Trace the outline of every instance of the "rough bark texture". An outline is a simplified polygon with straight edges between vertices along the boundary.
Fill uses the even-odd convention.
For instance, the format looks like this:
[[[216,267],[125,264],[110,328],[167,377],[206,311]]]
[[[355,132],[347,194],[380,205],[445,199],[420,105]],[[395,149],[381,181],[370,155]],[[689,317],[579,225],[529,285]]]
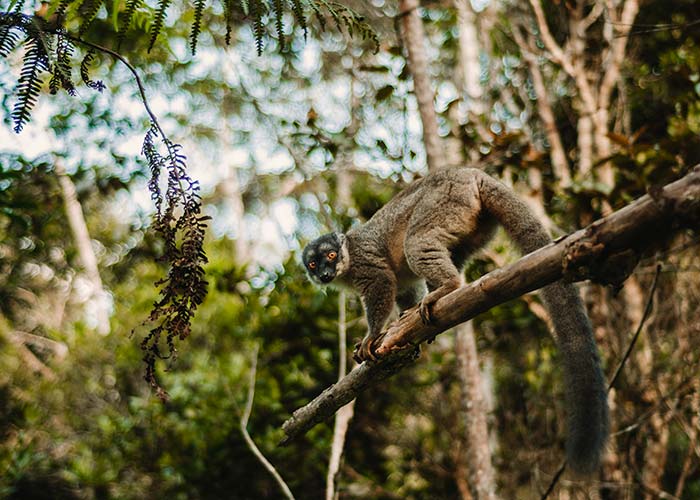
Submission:
[[[565,277],[570,280],[584,280],[592,276],[601,281],[605,278],[622,282],[626,273],[619,271],[627,264],[626,272],[631,272],[630,262],[634,254],[662,241],[664,236],[681,227],[700,228],[700,167],[696,167],[687,176],[662,188],[657,188],[624,208],[572,234],[527,255],[505,268],[494,271],[444,297],[436,303],[433,310],[436,322],[424,326],[417,309],[409,310],[397,323],[391,324],[375,353],[385,358],[376,363],[363,363],[336,384],[330,387],[308,405],[297,410],[283,426],[285,434],[284,443],[331,416],[341,407],[353,399],[368,386],[376,384],[395,373],[412,361],[414,349],[405,347],[415,346],[458,324],[470,319],[494,306]]]

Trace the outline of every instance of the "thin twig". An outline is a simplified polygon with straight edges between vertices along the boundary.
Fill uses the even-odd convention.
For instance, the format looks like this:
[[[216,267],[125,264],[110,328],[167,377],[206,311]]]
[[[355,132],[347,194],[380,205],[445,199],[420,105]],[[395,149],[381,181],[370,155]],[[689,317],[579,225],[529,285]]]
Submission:
[[[78,43],[108,54],[117,59],[127,67],[134,77],[137,84],[143,105],[150,119],[161,135],[161,137],[166,137],[155,115],[149,106],[145,91],[145,87],[136,69],[128,62],[124,56],[108,48],[65,33],[63,33],[64,37]]]
[[[134,66],[132,66],[124,56],[113,50],[105,47],[68,34],[64,32],[63,35],[66,38],[110,55],[118,60],[126,66],[132,74],[136,82],[144,108],[149,116],[152,126],[156,128],[161,138],[166,145],[167,151],[173,165],[175,165],[175,155],[171,148],[172,144],[161,127],[155,115],[151,109],[146,94],[144,84]],[[189,212],[189,206],[187,202],[186,190],[176,167],[172,171],[178,183],[183,201],[183,211]]]
[[[564,460],[552,479],[547,489],[541,497],[541,500],[545,500],[553,490],[566,468],[567,462],[568,461]]]
[[[268,461],[256,445],[250,436],[247,430],[247,426],[252,410],[255,389],[256,371],[258,356],[259,344],[256,344],[253,351],[249,380],[248,395],[245,408],[240,421],[240,428],[245,441],[252,452],[274,478],[279,485],[286,498],[294,500],[294,496],[288,486],[272,464]]]
[[[608,385],[608,391],[610,391],[614,385],[639,337],[643,326],[651,311],[653,301],[654,293],[658,283],[658,279],[661,271],[661,264],[657,264],[656,271],[651,288],[648,296],[643,315],[640,321],[640,323],[628,347]]]

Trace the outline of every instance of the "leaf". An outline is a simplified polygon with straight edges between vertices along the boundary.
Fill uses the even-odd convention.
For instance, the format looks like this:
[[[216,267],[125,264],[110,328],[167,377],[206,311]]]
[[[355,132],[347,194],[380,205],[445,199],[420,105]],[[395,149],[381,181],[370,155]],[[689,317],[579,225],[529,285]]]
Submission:
[[[151,27],[150,39],[149,41],[148,52],[150,52],[154,46],[156,40],[158,36],[161,32],[163,28],[166,16],[166,11],[170,4],[171,4],[172,0],[158,0],[158,6],[155,14],[153,19],[153,23]]]
[[[206,0],[194,0],[194,18],[192,27],[190,35],[190,46],[192,55],[196,55],[196,49],[198,37],[201,32],[201,22],[204,8],[206,4]]]
[[[49,64],[48,57],[44,49],[44,45],[37,38],[29,37],[24,45],[27,47],[23,61],[23,65],[16,89],[17,97],[17,101],[14,106],[11,115],[15,125],[14,129],[18,134],[30,119],[31,111],[36,103],[42,84],[42,73],[49,71]]]

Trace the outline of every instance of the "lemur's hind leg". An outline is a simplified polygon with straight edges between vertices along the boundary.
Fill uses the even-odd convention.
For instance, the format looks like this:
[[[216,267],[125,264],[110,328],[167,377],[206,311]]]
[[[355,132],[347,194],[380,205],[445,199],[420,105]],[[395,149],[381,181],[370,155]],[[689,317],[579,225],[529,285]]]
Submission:
[[[444,239],[440,237],[440,231],[431,230],[424,233],[414,233],[406,239],[404,247],[407,262],[412,271],[418,276],[425,279],[429,292],[421,301],[419,310],[421,318],[426,325],[432,321],[432,306],[436,301],[458,288],[461,284],[461,278],[458,270],[451,259],[451,253]]]

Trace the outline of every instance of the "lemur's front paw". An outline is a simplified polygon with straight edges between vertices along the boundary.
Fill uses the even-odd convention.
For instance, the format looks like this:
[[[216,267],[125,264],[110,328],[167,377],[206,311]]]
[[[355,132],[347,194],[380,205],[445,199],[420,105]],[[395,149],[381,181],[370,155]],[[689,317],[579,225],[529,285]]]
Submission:
[[[435,301],[431,298],[429,293],[422,301],[419,306],[419,313],[423,324],[428,325],[432,322],[432,307]]]
[[[353,354],[353,358],[356,362],[361,363],[365,361],[376,361],[377,357],[372,350],[373,338],[372,340],[369,336],[365,336],[360,343],[355,345],[355,349]]]

